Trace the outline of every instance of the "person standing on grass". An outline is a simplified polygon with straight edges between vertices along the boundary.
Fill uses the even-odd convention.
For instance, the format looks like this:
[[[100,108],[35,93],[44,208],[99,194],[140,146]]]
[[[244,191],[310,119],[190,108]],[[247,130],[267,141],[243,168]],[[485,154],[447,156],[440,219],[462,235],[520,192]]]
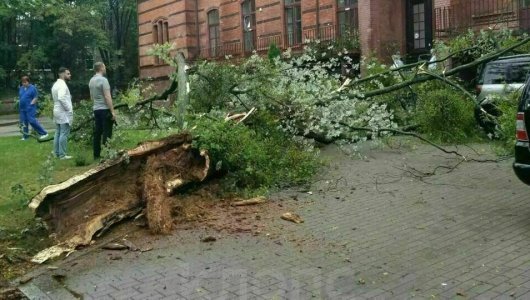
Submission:
[[[101,154],[101,144],[105,145],[112,136],[113,125],[115,121],[116,116],[113,105],[110,85],[106,77],[106,67],[104,63],[100,62],[95,62],[94,67],[95,74],[91,79],[89,83],[90,95],[93,102],[94,121],[95,119],[93,138],[93,153],[94,159],[99,159]]]
[[[29,125],[31,125],[35,131],[40,135],[39,139],[42,140],[48,138],[48,133],[41,125],[38,121],[36,117],[37,104],[38,96],[38,92],[35,86],[31,84],[28,76],[23,76],[21,79],[21,85],[19,89],[19,103],[20,123],[23,129],[23,136],[21,140],[26,140],[29,136]]]
[[[61,67],[59,70],[59,78],[54,84],[51,90],[54,103],[53,112],[53,118],[56,125],[56,130],[54,140],[54,149],[53,154],[60,159],[71,159],[72,157],[67,154],[67,142],[73,119],[73,109],[70,92],[66,82],[71,79],[71,73],[67,68]]]

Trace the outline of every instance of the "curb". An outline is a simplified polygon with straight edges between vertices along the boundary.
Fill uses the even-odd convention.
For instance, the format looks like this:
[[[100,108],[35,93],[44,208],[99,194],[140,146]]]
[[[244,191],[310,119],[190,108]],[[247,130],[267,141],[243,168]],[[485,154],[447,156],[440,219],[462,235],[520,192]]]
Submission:
[[[74,261],[95,251],[101,250],[101,246],[124,237],[122,235],[118,236],[111,236],[111,235],[105,238],[100,238],[95,245],[88,246],[80,250],[78,250],[67,257],[60,258],[50,263],[45,263],[37,267],[32,271],[10,282],[12,288],[17,289],[26,297],[30,299],[51,299],[39,286],[38,282],[42,277],[47,276],[52,277],[54,272],[61,269],[61,267],[73,262]],[[52,278],[45,278],[44,280],[51,283],[55,291],[59,293],[67,299],[77,299],[68,289],[61,285]],[[51,264],[59,269],[50,269]],[[127,223],[127,221],[117,225],[119,226]]]
[[[15,125],[19,123],[19,121],[13,121],[9,122],[4,122],[0,123],[0,127],[5,127]]]

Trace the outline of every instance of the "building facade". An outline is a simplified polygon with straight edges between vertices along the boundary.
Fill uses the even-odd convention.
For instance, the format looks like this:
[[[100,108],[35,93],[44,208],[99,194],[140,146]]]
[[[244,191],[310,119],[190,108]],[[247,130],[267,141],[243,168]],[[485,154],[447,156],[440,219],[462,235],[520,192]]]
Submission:
[[[359,39],[363,55],[373,54],[385,60],[398,51],[414,57],[429,52],[435,38],[447,38],[465,28],[478,28],[503,22],[512,27],[526,26],[524,19],[530,0],[138,0],[140,71],[141,78],[163,78],[171,71],[169,66],[146,53],[153,44],[170,42],[190,60],[216,58],[228,56],[243,56],[254,51],[266,52],[271,43],[283,49],[300,49],[306,41],[316,39],[324,41],[353,36]]]

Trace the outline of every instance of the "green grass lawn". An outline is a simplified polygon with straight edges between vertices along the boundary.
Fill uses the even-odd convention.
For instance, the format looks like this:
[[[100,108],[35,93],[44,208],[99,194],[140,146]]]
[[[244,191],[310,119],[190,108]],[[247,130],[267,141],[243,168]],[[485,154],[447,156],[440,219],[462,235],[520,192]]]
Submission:
[[[4,137],[0,139],[0,147],[3,151],[3,155],[0,156],[0,165],[2,169],[2,176],[0,176],[0,227],[9,230],[16,230],[26,225],[32,218],[32,214],[25,204],[32,197],[36,194],[49,182],[57,183],[66,179],[73,175],[83,172],[91,166],[76,167],[75,160],[59,160],[53,159],[53,167],[47,174],[46,179],[40,178],[44,171],[44,165],[51,153],[53,146],[53,142],[38,143],[35,139],[30,139],[22,142],[19,137]],[[69,143],[70,153],[75,156],[90,157],[90,150],[89,146],[83,147],[74,143]]]
[[[27,206],[27,201],[37,194],[47,184],[59,183],[74,175],[82,173],[97,164],[92,158],[91,144],[69,141],[67,153],[75,158],[68,160],[59,160],[50,157],[53,146],[53,141],[40,143],[33,139],[21,142],[20,137],[1,137],[0,142],[0,148],[4,152],[0,157],[0,164],[2,171],[0,178],[0,228],[11,230],[17,230],[26,225],[33,217]],[[118,147],[122,149],[128,149],[133,147],[141,141],[155,138],[149,131],[141,131],[125,130],[119,133],[121,138]],[[161,136],[169,134],[169,132],[164,132]]]
[[[21,141],[19,137],[0,137],[0,148],[3,152],[0,158],[0,168],[2,169],[0,177],[0,255],[6,254],[16,258],[12,249],[19,249],[26,256],[30,256],[48,246],[53,242],[48,239],[48,232],[37,223],[31,210],[27,207],[28,201],[47,185],[61,182],[75,175],[82,173],[100,163],[92,159],[92,146],[87,143],[68,141],[68,154],[75,158],[68,160],[58,160],[51,156],[53,145],[52,141],[40,143],[33,139]],[[142,141],[165,136],[172,133],[165,131],[156,135],[148,131],[122,130],[117,132],[114,136],[119,136],[119,142],[114,148],[121,149],[130,149]],[[0,278],[12,279],[26,272],[32,265],[24,260],[14,263],[7,263],[4,259],[0,259]]]
[[[75,160],[59,160],[51,158],[52,142],[38,143],[34,138],[22,142],[19,137],[1,137],[0,142],[0,149],[4,150],[0,158],[0,166],[2,170],[0,177],[0,255],[4,254],[10,260],[0,259],[0,278],[12,279],[24,273],[33,266],[25,260],[29,257],[52,243],[48,238],[48,233],[35,222],[33,213],[27,206],[28,201],[44,187],[47,181],[39,178],[43,172],[43,165],[49,158],[54,168],[49,168],[49,182],[57,183],[71,176],[85,171],[90,165],[79,167],[75,166]],[[84,155],[88,157],[90,147],[83,147],[70,142],[71,152],[74,156]]]

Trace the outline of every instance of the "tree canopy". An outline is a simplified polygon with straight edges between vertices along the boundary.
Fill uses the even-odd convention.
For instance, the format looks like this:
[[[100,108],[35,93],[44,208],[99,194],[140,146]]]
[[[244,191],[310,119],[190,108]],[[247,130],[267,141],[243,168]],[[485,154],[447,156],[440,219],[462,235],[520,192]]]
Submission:
[[[91,74],[92,65],[95,60],[101,60],[107,64],[110,78],[115,86],[124,87],[129,80],[137,75],[137,37],[136,0],[78,0],[72,1],[50,0],[7,0],[0,2],[0,85],[4,88],[16,88],[20,74],[28,74],[40,81],[41,85],[47,86],[53,82],[53,75],[60,66],[71,68],[73,74],[72,89],[78,89],[81,94],[86,93],[86,81]]]

